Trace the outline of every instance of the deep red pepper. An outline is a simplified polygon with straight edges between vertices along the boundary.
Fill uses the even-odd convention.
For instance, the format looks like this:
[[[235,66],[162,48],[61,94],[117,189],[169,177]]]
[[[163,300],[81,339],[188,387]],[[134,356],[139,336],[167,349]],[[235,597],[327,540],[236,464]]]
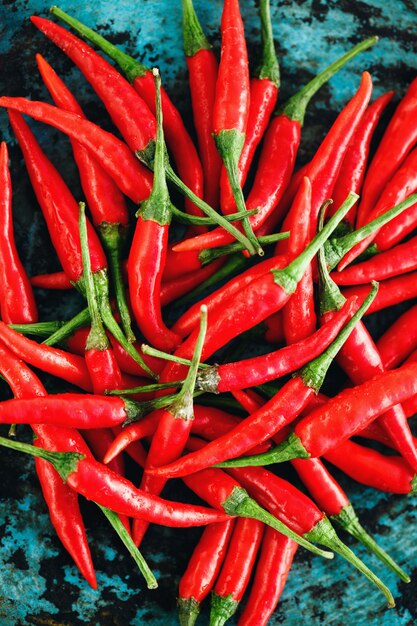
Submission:
[[[219,201],[219,186],[221,166],[221,158],[216,148],[212,134],[212,118],[215,95],[215,90],[218,71],[218,62],[204,33],[199,22],[191,0],[183,0],[182,7],[183,11],[182,24],[184,47],[189,77],[189,83],[194,123],[198,139],[199,150],[204,174],[204,198],[212,207],[217,208]]]
[[[1,317],[5,323],[32,323],[37,322],[38,316],[36,304],[31,285],[23,265],[19,257],[14,238],[12,211],[12,186],[8,163],[8,152],[6,143],[2,142],[0,146],[0,270],[2,277],[2,286],[0,290],[0,307]]]
[[[179,596],[177,600],[180,624],[185,623],[192,625],[200,612],[200,604],[211,590],[218,575],[221,565],[225,558],[227,549],[233,530],[235,522],[233,519],[225,522],[210,525],[205,528],[191,556],[186,569],[180,580],[179,587]]]
[[[20,334],[8,327],[5,323],[0,321],[0,340],[4,342],[14,354],[31,365],[58,377],[87,391],[92,391],[92,383],[84,359],[79,356],[71,354],[60,349],[40,344]]]
[[[169,352],[173,350],[179,345],[181,338],[169,329],[165,324],[162,318],[160,296],[160,292],[163,270],[165,265],[168,241],[168,230],[171,219],[171,202],[168,191],[165,175],[165,150],[160,93],[160,80],[159,73],[155,70],[157,109],[157,128],[153,186],[150,196],[141,206],[128,259],[128,275],[130,299],[136,321],[145,338],[158,348]]]
[[[359,125],[352,139],[341,166],[334,188],[332,195],[333,203],[329,208],[328,214],[332,215],[343,202],[350,190],[360,195],[368,160],[371,141],[376,127],[383,112],[392,99],[394,92],[390,91],[378,98],[367,108]],[[345,221],[354,226],[356,217],[357,203],[345,217]]]
[[[276,56],[274,45],[270,13],[269,0],[261,0],[259,7],[261,22],[262,46],[262,59],[254,77],[250,81],[250,103],[244,143],[238,162],[238,174],[240,186],[243,187],[256,150],[266,130],[277,100],[280,81],[279,65]],[[234,212],[236,205],[225,167],[223,168],[220,181],[221,203],[221,209],[224,214],[229,214]]]
[[[364,224],[370,211],[374,207],[386,185],[416,142],[417,136],[417,127],[415,120],[417,101],[417,79],[415,79],[409,87],[407,92],[400,102],[388,126],[372,160],[365,178],[360,205],[358,209],[357,223],[359,227]]]
[[[69,290],[74,288],[74,286],[64,271],[59,271],[61,272],[57,272],[46,274],[41,274],[30,277],[30,282],[32,286],[43,289],[60,290]]]
[[[296,543],[270,528],[266,528],[263,539],[250,594],[247,602],[243,609],[238,622],[238,626],[251,626],[255,623],[259,626],[266,626],[277,605],[285,585],[292,563],[294,555],[298,547]]]
[[[185,127],[179,112],[163,89],[161,93],[164,119],[164,129],[168,145],[174,156],[180,177],[198,198],[203,196],[203,177],[201,165],[194,145]],[[135,90],[146,103],[155,116],[155,89],[152,71],[125,53],[96,33],[56,7],[53,7],[51,12],[99,47],[118,64]],[[187,197],[186,202],[187,212],[201,214]]]
[[[262,541],[264,530],[264,524],[258,520],[241,518],[236,520],[226,557],[222,565],[220,573],[215,584],[211,598],[210,622],[215,626],[221,626],[235,613],[250,580],[256,557]]]
[[[407,157],[401,166],[387,183],[374,207],[369,211],[364,223],[368,223],[385,212],[389,208],[401,202],[411,194],[415,193],[417,189],[417,177],[416,173],[417,163],[417,149],[414,149]],[[366,238],[346,254],[338,266],[339,271],[343,270],[346,266],[353,262],[374,241],[373,248],[376,252],[390,248],[414,229],[417,221],[417,204],[414,204],[387,225]]]
[[[280,201],[291,178],[300,141],[303,122],[306,108],[311,98],[326,81],[332,76],[346,63],[362,51],[367,49],[376,42],[377,38],[373,37],[359,44],[323,71],[292,97],[288,101],[277,113],[270,123],[264,139],[263,145],[254,182],[246,202],[247,209],[259,208],[257,214],[248,219],[255,233],[274,211],[273,223],[278,223],[285,215],[293,199],[295,190],[286,206],[281,208]],[[180,251],[195,249],[201,249],[223,245],[231,241],[228,235],[219,229],[215,230],[177,244],[174,249]]]
[[[417,272],[412,272],[392,278],[379,282],[379,292],[367,313],[370,314],[375,312],[416,297],[417,295]],[[347,287],[342,290],[342,294],[347,298],[356,295],[362,300],[368,288],[365,284],[351,287]]]
[[[224,259],[220,258],[206,266],[177,278],[166,282],[162,281],[160,296],[162,306],[166,306],[172,302],[190,293],[190,291],[199,286],[208,279],[216,275],[224,264]]]
[[[409,356],[411,352],[417,348],[417,305],[414,305],[397,318],[379,339],[376,343],[383,365],[385,369],[391,369],[397,367]]]

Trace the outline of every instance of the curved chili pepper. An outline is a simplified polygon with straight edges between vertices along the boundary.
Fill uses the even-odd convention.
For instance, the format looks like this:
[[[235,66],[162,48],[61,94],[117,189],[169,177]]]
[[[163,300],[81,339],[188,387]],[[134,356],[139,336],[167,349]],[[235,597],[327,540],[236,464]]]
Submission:
[[[371,298],[367,298],[362,306],[351,319],[326,351],[302,369],[297,376],[286,383],[272,399],[253,413],[225,435],[215,440],[202,449],[162,468],[160,467],[152,470],[156,475],[174,477],[187,475],[223,461],[243,454],[258,444],[262,443],[294,420],[307,405],[310,399],[320,388],[333,359],[370,302]],[[370,295],[374,297],[375,291]]]
[[[211,367],[199,373],[198,378],[198,388],[218,393],[251,387],[279,378],[300,368],[323,352],[336,337],[357,306],[357,299],[352,299],[341,312],[338,319],[334,318],[331,322],[322,327],[309,337],[290,346],[286,346],[277,350],[258,357]]]
[[[203,196],[203,173],[197,152],[191,139],[185,127],[179,112],[170,99],[167,93],[162,88],[161,92],[162,106],[164,121],[164,129],[168,146],[173,154],[180,177],[194,194],[194,201]],[[57,7],[52,7],[51,12],[57,17],[69,25],[84,37],[92,42],[100,48],[119,65],[134,89],[145,102],[155,116],[155,88],[153,76],[151,70],[120,50],[102,37]],[[194,214],[201,214],[187,197],[186,200],[187,211]],[[117,106],[114,112],[117,116]]]
[[[249,98],[250,102],[244,144],[238,160],[238,171],[239,185],[243,187],[256,150],[267,128],[269,120],[276,104],[280,82],[279,66],[275,52],[271,22],[269,0],[261,0],[259,7],[261,22],[262,48],[262,59],[254,77],[250,80],[249,91]],[[231,214],[235,209],[236,205],[233,194],[227,175],[226,169],[223,168],[220,180],[221,206],[223,214]]]
[[[351,263],[374,242],[372,248],[373,252],[381,251],[393,246],[414,229],[417,221],[417,205],[414,204],[398,217],[390,221],[389,225],[376,231],[353,248],[343,257],[337,269],[342,270]],[[407,157],[401,166],[393,175],[384,188],[376,204],[368,214],[364,226],[385,212],[390,207],[397,205],[409,196],[417,191],[417,177],[416,173],[417,163],[417,149],[414,149]]]
[[[92,391],[92,382],[87,368],[83,358],[53,347],[46,346],[38,343],[18,333],[7,326],[4,322],[0,321],[0,340],[4,342],[13,353],[31,365],[58,377],[87,391]]]
[[[377,296],[368,311],[367,315],[413,298],[417,297],[417,272],[411,272],[409,273],[388,279],[379,283],[379,290]],[[351,287],[347,287],[342,290],[342,294],[348,298],[356,294],[361,300],[368,289],[365,284]]]
[[[204,199],[212,206],[217,208],[219,199],[219,186],[221,166],[222,162],[212,136],[212,118],[218,69],[217,59],[202,29],[193,6],[192,0],[182,0],[182,27],[184,43],[184,48],[189,76],[189,83],[194,123],[198,139],[199,150],[204,174]]]
[[[193,420],[193,395],[197,373],[207,329],[207,310],[202,306],[201,313],[201,325],[194,352],[191,366],[181,389],[173,403],[163,412],[159,420],[158,425],[152,439],[146,462],[145,472],[141,481],[141,490],[155,494],[160,494],[166,482],[165,478],[155,477],[150,474],[151,468],[156,467],[176,459],[180,456],[188,439]],[[135,544],[139,545],[147,529],[148,525],[144,522],[135,522],[133,526],[133,537]]]
[[[82,574],[93,588],[97,588],[97,583],[86,534],[79,507],[77,494],[63,482],[56,470],[48,463],[40,459],[36,459],[36,470],[52,523],[60,540],[73,559]],[[0,370],[17,398],[31,398],[42,397],[46,395],[46,390],[36,375],[21,361],[15,356],[0,342]],[[33,430],[39,436],[48,431],[50,427],[46,425],[34,425]]]
[[[8,163],[8,152],[6,143],[2,142],[0,146],[0,269],[3,284],[0,290],[0,305],[1,317],[5,323],[32,323],[37,322],[38,316],[36,304],[31,285],[16,248],[13,229],[12,212],[12,186]]]
[[[227,521],[207,526],[204,530],[191,556],[186,569],[180,580],[179,587],[179,595],[177,602],[180,624],[194,625],[200,611],[200,604],[211,590],[218,575],[222,563],[225,558],[228,545],[233,532],[235,521],[232,519]]]
[[[338,553],[374,583],[387,599],[389,608],[396,605],[390,591],[374,573],[341,541],[327,518],[310,499],[288,482],[263,468],[246,467],[248,468],[231,468],[229,472],[248,490],[249,494],[268,510],[295,531],[310,539],[328,547]]]
[[[131,322],[123,284],[121,265],[121,251],[124,238],[129,222],[129,217],[124,197],[111,177],[101,167],[87,149],[72,139],[72,148],[79,172],[82,188],[95,225],[98,229],[101,240],[106,250],[110,264],[112,281],[115,293],[118,308],[125,333],[130,341],[134,341],[134,337],[131,327]],[[43,79],[57,106],[64,109],[85,117],[81,108],[72,94],[50,66],[38,53],[36,57],[39,70]]]
[[[264,530],[264,524],[256,519],[242,519],[236,520],[226,557],[222,565],[221,570],[213,590],[211,598],[210,625],[215,626],[221,626],[235,613],[249,582],[256,557],[262,541]]]
[[[397,318],[378,340],[376,344],[382,362],[385,369],[392,369],[399,366],[417,347],[417,306],[416,304]]]
[[[357,221],[358,227],[364,224],[370,210],[374,207],[386,185],[416,142],[417,136],[417,128],[415,121],[417,102],[417,79],[415,79],[409,87],[407,92],[400,102],[387,128],[372,160],[365,178],[360,204],[358,208]]]
[[[168,239],[168,230],[171,219],[171,203],[165,177],[165,151],[160,92],[160,77],[158,72],[155,68],[154,75],[156,84],[157,112],[157,129],[153,186],[150,196],[141,206],[129,255],[128,264],[128,273],[130,300],[137,324],[147,340],[152,342],[158,349],[171,351],[177,347],[181,340],[180,336],[169,330],[163,321],[161,312],[160,291],[163,269],[165,264]]]
[[[303,88],[289,99],[285,105],[277,111],[277,116],[273,117],[266,132],[254,182],[246,202],[246,209],[259,208],[258,213],[248,219],[253,229],[256,233],[266,219],[274,212],[274,222],[279,222],[285,214],[293,199],[293,193],[288,205],[281,209],[280,201],[290,181],[297,155],[306,108],[310,100],[322,85],[346,63],[358,54],[376,43],[377,37],[372,37],[357,45],[314,78]],[[181,251],[219,246],[232,241],[220,228],[213,231],[184,241],[173,247],[177,251]],[[366,77],[366,84],[361,91],[369,92],[369,81]]]
[[[312,265],[310,264],[300,281],[295,292],[282,310],[283,328],[285,340],[288,345],[293,344],[312,335],[316,329],[317,321],[315,310],[313,274]],[[286,252],[290,259],[296,258],[304,249],[308,243],[310,234],[311,194],[311,184],[308,178],[304,177],[297,193],[290,211],[291,221],[290,237]]]
[[[396,370],[386,371],[363,383],[352,388],[344,390],[321,407],[317,408],[299,421],[288,439],[274,449],[263,454],[225,462],[218,465],[222,467],[245,467],[251,465],[262,465],[281,462],[295,458],[305,458],[321,456],[364,428],[380,415],[397,404],[401,403],[417,393],[417,364],[412,363]]]
[[[270,528],[266,528],[264,534],[259,557],[249,597],[238,622],[238,626],[251,626],[255,623],[259,626],[265,626],[275,609],[284,588],[292,563],[294,555],[298,547],[296,543]]]
[[[152,174],[134,157],[127,145],[110,133],[105,131],[95,124],[72,113],[42,102],[31,101],[24,98],[16,98],[0,97],[0,106],[19,111],[60,130],[90,150],[105,171],[113,178],[120,190],[134,202],[139,203],[148,197],[152,186]]]
[[[330,205],[328,215],[332,215],[343,202],[350,191],[360,194],[368,160],[370,145],[375,129],[384,110],[391,101],[394,94],[392,90],[378,98],[367,108],[359,125],[352,139],[342,163],[337,178],[332,194],[333,204]],[[344,220],[354,227],[357,207],[357,203],[346,216]]]
[[[30,277],[30,282],[32,286],[43,289],[60,290],[69,290],[74,288],[74,286],[71,282],[67,275],[64,271],[59,271],[61,272],[57,272],[46,274],[41,274]]]
[[[325,458],[342,470],[353,479],[361,483],[383,491],[406,494],[415,493],[417,486],[414,472],[404,460],[396,456],[385,456],[379,452],[348,440],[325,453]]]

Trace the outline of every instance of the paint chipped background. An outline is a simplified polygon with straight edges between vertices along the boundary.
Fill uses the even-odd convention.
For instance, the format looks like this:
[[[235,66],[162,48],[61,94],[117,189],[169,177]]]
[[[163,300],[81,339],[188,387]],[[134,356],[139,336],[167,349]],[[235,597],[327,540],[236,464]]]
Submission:
[[[83,502],[83,510],[98,576],[99,590],[93,591],[81,577],[54,535],[30,459],[9,451],[0,452],[0,625],[96,626],[170,626],[177,623],[175,600],[177,585],[200,530],[175,531],[153,527],[143,542],[143,551],[159,581],[159,590],[147,591],[135,567],[92,504]],[[370,69],[375,83],[375,95],[395,88],[396,102],[416,73],[416,40],[417,10],[413,0],[271,1],[275,37],[280,57],[282,78],[281,101],[349,47],[373,33],[381,36],[378,46],[353,61],[324,87],[308,110],[300,155],[300,164],[309,158],[338,112],[358,87],[361,70]],[[361,547],[354,549],[388,583],[397,601],[397,609],[385,611],[382,595],[366,580],[338,557],[332,564],[299,550],[277,612],[270,621],[270,625],[325,625],[411,626],[417,622],[417,516],[415,498],[389,496],[359,487],[336,472],[368,530],[415,579],[409,586],[400,582]],[[190,117],[186,84],[186,69],[182,52],[180,2],[172,0],[96,0],[87,7],[82,2],[61,1],[61,7],[100,32],[148,65],[159,64],[166,87],[188,121]],[[2,0],[0,7],[0,94],[49,99],[37,73],[34,55],[39,50],[74,91],[89,117],[112,129],[101,105],[76,68],[28,22],[32,12],[46,17],[49,4],[43,0]],[[10,140],[17,242],[22,259],[32,274],[60,269],[46,234],[43,219],[34,199],[18,149],[10,135],[5,113],[0,112],[0,138]],[[67,180],[77,198],[81,198],[68,140],[50,128],[37,123],[32,125],[42,146]],[[37,296],[43,320],[68,317],[82,305],[77,297],[38,291]],[[205,32],[218,48],[221,0],[194,1]],[[259,50],[259,27],[255,1],[241,0],[251,60]],[[379,334],[395,315],[390,310],[382,321],[369,318],[374,333]],[[181,485],[167,489],[167,497],[186,495]],[[1,398],[10,397],[6,384],[0,387]],[[207,608],[198,623],[208,623]]]

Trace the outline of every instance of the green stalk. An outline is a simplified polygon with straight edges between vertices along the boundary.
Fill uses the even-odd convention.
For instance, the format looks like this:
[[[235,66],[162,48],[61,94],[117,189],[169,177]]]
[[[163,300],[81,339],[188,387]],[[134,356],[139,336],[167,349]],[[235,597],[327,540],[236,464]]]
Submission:
[[[45,340],[42,342],[46,345],[51,346],[64,341],[70,336],[77,330],[82,327],[89,325],[90,321],[90,313],[87,307],[66,322],[56,331]]]
[[[138,394],[139,393],[149,393],[162,390],[173,388],[177,388],[185,382],[183,379],[179,381],[174,381],[170,382],[153,384],[126,389],[118,389],[114,390],[106,391],[106,395],[121,396]]]
[[[65,322],[61,321],[51,321],[49,322],[42,322],[27,324],[9,324],[10,328],[22,334],[27,335],[44,336],[48,337],[60,329],[64,326]]]
[[[326,517],[319,521],[311,531],[304,535],[312,541],[315,541],[333,550],[339,554],[349,562],[363,574],[373,583],[374,583],[387,599],[388,608],[395,607],[395,602],[391,592],[379,578],[351,551],[339,538],[330,523]]]
[[[141,349],[143,353],[152,356],[163,359],[167,361],[173,362],[184,365],[191,366],[192,364],[192,360],[184,358],[158,350],[146,344],[142,344]],[[199,363],[198,368],[211,368],[210,364]]]
[[[376,35],[365,40],[354,47],[341,57],[331,64],[294,95],[277,111],[277,115],[283,115],[294,121],[298,121],[302,127],[303,125],[306,109],[311,99],[322,86],[337,72],[348,62],[354,58],[359,54],[374,45],[379,40]]]
[[[152,400],[141,402],[132,401],[126,398],[124,399],[125,405],[125,409],[127,417],[122,425],[126,426],[133,422],[138,421],[152,411],[172,405],[176,400],[178,394],[174,393],[156,398]],[[205,392],[200,391],[195,391],[192,397],[198,397]]]
[[[157,580],[152,572],[143,556],[135,544],[131,536],[121,521],[119,515],[113,511],[97,503],[96,503],[108,520],[109,522],[116,532],[139,568],[146,581],[148,589],[156,589],[158,586]]]
[[[86,345],[86,352],[93,349],[103,351],[109,348],[109,342],[104,329],[99,310],[95,293],[95,288],[93,274],[91,270],[91,263],[88,243],[87,226],[85,212],[85,203],[79,202],[79,224],[83,270],[82,278],[91,321],[91,329],[87,338]]]
[[[211,593],[211,605],[209,626],[223,626],[235,613],[238,607],[239,602],[233,599],[232,592],[227,596],[221,596],[214,592]]]
[[[184,52],[187,57],[191,57],[201,50],[212,48],[202,29],[193,5],[192,0],[182,0],[182,27]]]
[[[325,243],[336,227],[359,198],[360,197],[351,191],[345,201],[327,223],[325,226],[314,238],[299,256],[295,259],[284,269],[272,271],[275,283],[281,286],[287,294],[291,294],[295,292],[298,284],[310,263],[323,244]]]
[[[189,598],[180,598],[177,600],[178,612],[178,618],[180,626],[194,626],[195,623],[200,612],[200,604],[195,598],[191,597]]]
[[[318,555],[331,560],[334,556],[332,552],[324,551],[311,543],[287,527],[286,525],[260,506],[256,501],[250,498],[246,490],[240,487],[234,487],[232,492],[222,504],[223,508],[228,515],[256,519],[266,524],[294,541],[303,547]]]
[[[417,202],[417,193],[413,193],[400,203],[365,225],[358,229],[338,239],[332,239],[327,242],[325,250],[327,263],[330,270],[337,266],[339,262],[354,246],[374,233],[390,221]]]
[[[398,576],[404,583],[409,583],[411,579],[402,569],[376,542],[367,532],[362,526],[352,505],[348,504],[337,515],[333,515],[330,519],[336,521],[341,527],[364,545],[368,550],[374,554]]]
[[[280,70],[275,50],[270,13],[270,4],[269,0],[260,0],[259,7],[261,22],[262,52],[262,57],[260,65],[254,74],[260,79],[266,79],[275,84],[278,89],[280,86]]]
[[[197,216],[189,214],[173,206],[172,207],[172,214],[175,219],[181,223],[195,225],[213,226],[217,224],[217,222],[210,218],[206,217]],[[244,212],[239,212],[223,216],[229,222],[239,221],[246,217],[250,216],[255,215],[259,212],[259,209],[253,209],[249,210],[245,210]]]
[[[201,262],[202,267],[206,266],[214,260],[222,256],[239,251],[243,250],[243,246],[238,242],[202,250],[198,253],[198,257]],[[258,242],[263,245],[269,245],[278,241],[284,240],[289,238],[291,232],[287,231],[281,233],[277,233],[260,237],[258,238]]]

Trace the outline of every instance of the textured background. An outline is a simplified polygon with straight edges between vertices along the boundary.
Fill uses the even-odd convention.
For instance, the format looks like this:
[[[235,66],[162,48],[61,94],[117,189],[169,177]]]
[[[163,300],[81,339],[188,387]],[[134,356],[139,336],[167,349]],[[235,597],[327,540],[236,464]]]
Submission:
[[[143,544],[143,551],[159,580],[159,590],[147,591],[137,571],[91,503],[82,503],[100,587],[95,592],[83,581],[53,533],[33,470],[33,463],[16,454],[2,451],[0,465],[0,625],[5,626],[33,624],[55,626],[101,625],[166,626],[176,623],[175,599],[177,583],[200,531],[175,531],[152,528]],[[370,70],[375,82],[375,95],[395,88],[397,101],[415,75],[417,44],[415,33],[417,15],[414,0],[271,1],[275,38],[280,56],[282,78],[281,101],[349,47],[371,34],[379,34],[381,41],[336,76],[315,99],[306,118],[300,162],[308,159],[342,106],[355,93],[362,69]],[[364,578],[338,558],[332,564],[299,550],[279,607],[270,624],[393,625],[411,625],[417,622],[417,563],[415,498],[386,496],[358,486],[340,477],[367,528],[415,579],[410,585],[404,585],[358,547],[356,552],[377,571],[394,592],[398,608],[386,612],[382,597]],[[64,0],[60,6],[104,34],[148,65],[159,64],[167,89],[189,121],[185,63],[182,52],[180,3],[173,0],[96,0],[87,7],[83,3]],[[47,16],[48,3],[44,0],[2,0],[0,7],[0,93],[46,99],[47,95],[37,74],[34,53],[39,50],[75,91],[87,114],[107,128],[112,128],[89,86],[65,58],[31,26],[28,18],[32,13]],[[18,149],[10,136],[5,113],[0,112],[0,136],[11,141],[15,215],[19,252],[32,274],[59,268],[46,234],[42,217],[31,192]],[[67,140],[48,127],[32,124],[41,143],[79,197],[80,192]],[[37,293],[43,319],[67,316],[81,304],[72,295]],[[204,29],[218,49],[221,0],[194,1]],[[259,32],[256,1],[241,0],[251,59],[257,59]],[[382,319],[373,317],[369,323],[377,334],[396,313],[389,311]],[[167,496],[181,495],[181,485],[169,488]],[[6,385],[0,387],[1,397],[9,397]]]

